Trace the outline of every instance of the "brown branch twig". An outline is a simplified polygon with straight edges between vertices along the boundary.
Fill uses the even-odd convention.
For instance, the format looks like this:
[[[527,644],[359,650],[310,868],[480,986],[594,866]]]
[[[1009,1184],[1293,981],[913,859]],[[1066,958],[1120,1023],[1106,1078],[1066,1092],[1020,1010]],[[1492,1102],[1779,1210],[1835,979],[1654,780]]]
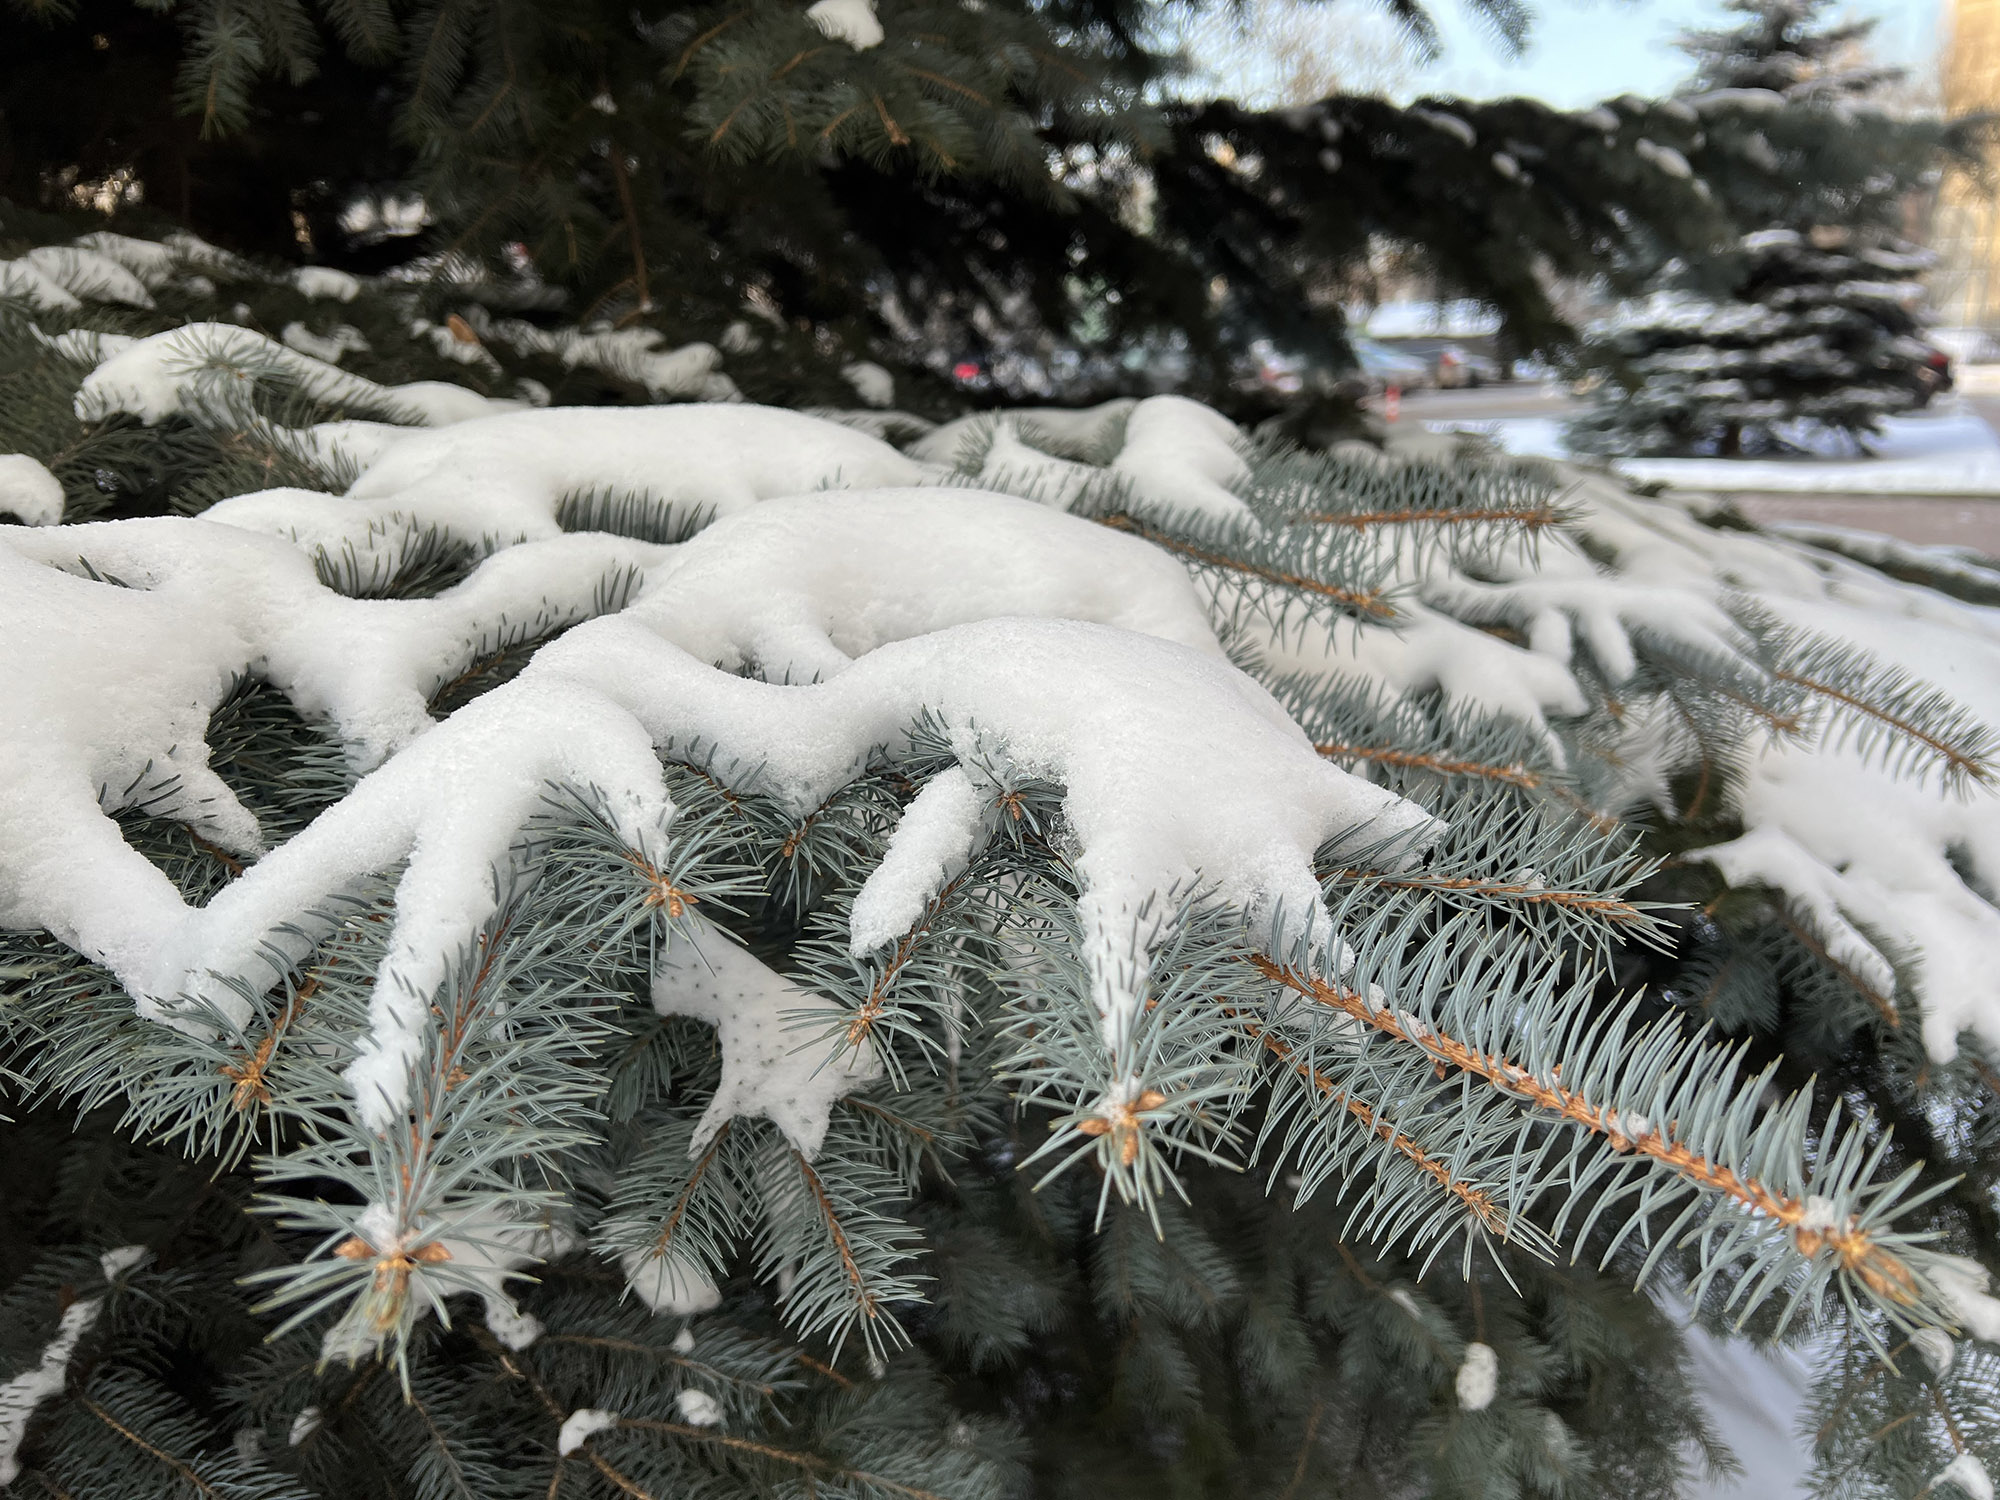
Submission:
[[[1253,563],[1201,548],[1175,538],[1122,513],[1097,518],[1100,524],[1138,536],[1201,565],[1233,571],[1330,599],[1378,618],[1393,618],[1398,612],[1377,593],[1352,590],[1337,585]]]
[[[1576,1089],[1541,1078],[1501,1056],[1484,1053],[1427,1026],[1418,1035],[1413,1020],[1386,1007],[1372,1007],[1363,995],[1297,972],[1260,956],[1248,960],[1269,978],[1315,1002],[1337,1010],[1517,1098],[1604,1138],[1613,1150],[1648,1157],[1695,1186],[1719,1194],[1791,1231],[1800,1254],[1810,1257],[1831,1248],[1845,1270],[1858,1275],[1875,1294],[1906,1306],[1919,1301],[1915,1276],[1894,1253],[1877,1244],[1869,1230],[1854,1223],[1827,1229],[1805,1227],[1807,1204],[1704,1157],[1671,1138],[1672,1122],[1636,1136],[1626,1134],[1614,1109],[1594,1105]]]

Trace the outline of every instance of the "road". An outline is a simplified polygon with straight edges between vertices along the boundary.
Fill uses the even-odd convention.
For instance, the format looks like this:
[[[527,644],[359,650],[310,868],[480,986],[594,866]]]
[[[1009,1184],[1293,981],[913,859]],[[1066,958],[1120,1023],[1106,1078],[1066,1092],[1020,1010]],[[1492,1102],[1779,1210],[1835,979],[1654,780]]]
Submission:
[[[2000,499],[1982,497],[1890,496],[1738,492],[1729,497],[1742,513],[1758,522],[1802,521],[1881,532],[1911,543],[1960,545],[2000,560]],[[1400,421],[1474,420],[1537,416],[1561,419],[1581,409],[1575,398],[1539,385],[1508,385],[1469,390],[1411,392],[1402,399]],[[1974,395],[1957,398],[2000,433],[2000,396]]]

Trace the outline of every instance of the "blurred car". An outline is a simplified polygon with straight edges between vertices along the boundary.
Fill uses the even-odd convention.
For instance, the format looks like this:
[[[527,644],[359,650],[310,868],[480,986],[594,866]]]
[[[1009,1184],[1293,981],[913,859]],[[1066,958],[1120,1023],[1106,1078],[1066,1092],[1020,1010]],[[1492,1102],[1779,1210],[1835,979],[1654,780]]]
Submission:
[[[1350,344],[1363,375],[1371,389],[1380,390],[1393,386],[1405,390],[1429,386],[1434,383],[1431,367],[1422,359],[1396,351],[1372,339],[1357,336],[1350,338]]]
[[[1944,350],[1932,347],[1924,364],[1918,371],[1920,405],[1927,404],[1937,394],[1950,391],[1955,383],[1951,358]]]
[[[1502,370],[1495,360],[1457,345],[1448,345],[1438,351],[1436,358],[1436,382],[1441,389],[1474,388],[1490,383],[1496,383],[1502,379]]]

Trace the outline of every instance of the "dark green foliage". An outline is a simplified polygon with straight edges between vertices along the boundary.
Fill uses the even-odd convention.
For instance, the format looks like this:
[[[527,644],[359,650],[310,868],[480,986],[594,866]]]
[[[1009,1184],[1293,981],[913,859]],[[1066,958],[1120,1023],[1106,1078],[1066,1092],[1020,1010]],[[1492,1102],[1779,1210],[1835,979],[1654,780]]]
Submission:
[[[1183,388],[1248,421],[1283,414],[1296,426],[1351,413],[1341,304],[1370,294],[1372,249],[1391,244],[1452,294],[1480,298],[1504,314],[1508,350],[1565,353],[1576,335],[1550,288],[1602,276],[1627,291],[1669,256],[1692,262],[1809,199],[1812,222],[1851,222],[1855,186],[1886,171],[1907,186],[1957,134],[1821,109],[1623,101],[1580,115],[1532,101],[1428,99],[1408,108],[1357,96],[1271,113],[1172,97],[1155,17],[1133,0],[958,5],[882,0],[880,44],[860,48],[821,32],[798,3],[649,5],[380,0],[310,9],[299,0],[188,0],[172,18],[119,0],[53,6],[15,0],[0,22],[0,87],[8,136],[0,193],[17,205],[148,228],[158,208],[231,249],[366,269],[482,270],[496,312],[656,329],[674,343],[730,338],[730,377],[759,400],[845,402],[844,364],[869,357],[897,367],[903,405],[935,414],[952,404],[954,369],[1011,400]],[[543,358],[522,369],[563,401],[621,399],[620,384]],[[1255,380],[1267,350],[1304,368],[1306,393],[1280,399]],[[1528,12],[1510,0],[1476,0],[1504,40],[1520,42]],[[1421,38],[1431,25],[1419,0],[1384,1]],[[1660,148],[1686,159],[1693,176],[1667,169]]]

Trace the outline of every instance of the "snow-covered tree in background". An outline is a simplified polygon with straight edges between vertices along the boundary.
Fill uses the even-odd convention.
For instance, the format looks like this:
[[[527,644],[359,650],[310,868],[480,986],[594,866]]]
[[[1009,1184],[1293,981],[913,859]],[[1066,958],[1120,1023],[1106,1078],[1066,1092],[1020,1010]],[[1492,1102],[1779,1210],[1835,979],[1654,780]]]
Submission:
[[[1999,577],[1912,554],[1950,593],[1557,470],[1455,453],[1302,452],[1258,442],[1181,398],[930,423],[882,409],[815,416],[735,402],[536,408],[545,375],[674,356],[568,330],[529,337],[467,300],[411,325],[408,287],[260,268],[202,245],[96,236],[0,264],[0,506],[27,524],[0,528],[0,1054],[15,1120],[0,1127],[0,1478],[45,1497],[548,1496],[1671,1495],[1716,1460],[1669,1297],[1711,1328],[1822,1337],[1815,1452],[1830,1493],[1979,1492],[2000,1443],[1995,1177],[2000,746]],[[354,335],[303,323],[329,297]],[[1948,659],[1956,701],[1919,680]],[[331,362],[365,342],[369,376]]]
[[[1711,297],[1691,289],[1663,289],[1621,306],[1587,331],[1605,376],[1595,410],[1571,429],[1582,450],[1631,455],[1743,454],[1774,451],[1833,433],[1862,448],[1883,417],[1916,410],[1936,388],[1931,349],[1921,337],[1928,253],[1886,235],[1841,227],[1768,228],[1745,235],[1733,252],[1703,263],[1699,276],[1680,267],[1667,280],[1710,281],[1722,265],[1734,271],[1727,296]]]
[[[1868,105],[1867,96],[1896,74],[1867,64],[1862,49],[1873,22],[1819,25],[1829,0],[1730,0],[1744,20],[1735,30],[1694,33],[1682,42],[1697,64],[1687,91],[1697,107],[1722,97],[1738,101],[1733,119],[1712,122],[1708,155],[1763,167],[1788,166],[1791,179],[1775,189],[1757,173],[1703,174],[1728,195],[1736,222],[1749,230],[1719,255],[1666,258],[1645,296],[1624,302],[1588,329],[1582,360],[1600,375],[1595,409],[1571,429],[1580,450],[1629,455],[1720,454],[1770,451],[1832,434],[1862,447],[1884,417],[1914,409],[1928,397],[1931,351],[1920,338],[1927,254],[1897,237],[1908,198],[1935,169],[1907,147],[1921,128]],[[1758,110],[1818,121],[1828,140],[1861,143],[1857,152],[1784,152],[1757,116]]]

